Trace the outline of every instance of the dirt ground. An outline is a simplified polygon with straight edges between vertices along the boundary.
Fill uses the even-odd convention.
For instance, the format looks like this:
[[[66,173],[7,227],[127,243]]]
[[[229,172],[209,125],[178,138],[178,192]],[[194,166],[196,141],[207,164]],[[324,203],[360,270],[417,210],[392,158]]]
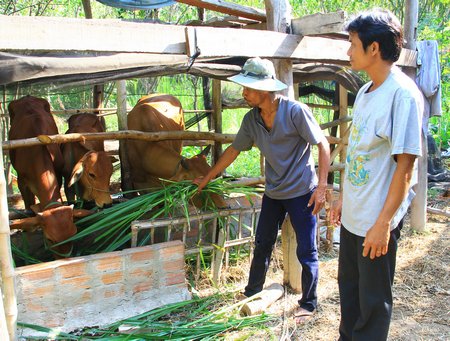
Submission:
[[[450,340],[450,245],[449,218],[429,214],[426,232],[420,233],[412,231],[407,216],[399,244],[396,275],[394,286],[394,311],[389,336],[389,341]],[[228,333],[226,340],[299,340],[330,341],[338,339],[339,311],[339,298],[337,282],[337,247],[328,253],[321,249],[320,258],[320,277],[318,289],[319,303],[316,315],[304,325],[297,326],[293,320],[292,313],[300,296],[286,290],[284,296],[267,309],[267,313],[280,316],[272,326],[269,334],[265,331],[249,333],[245,331]],[[277,247],[268,275],[267,286],[272,282],[282,283],[283,276],[281,247]],[[234,268],[228,268],[228,274],[232,274],[234,290],[240,290],[245,286],[248,272],[248,264],[240,264]],[[449,210],[448,198],[434,206]]]

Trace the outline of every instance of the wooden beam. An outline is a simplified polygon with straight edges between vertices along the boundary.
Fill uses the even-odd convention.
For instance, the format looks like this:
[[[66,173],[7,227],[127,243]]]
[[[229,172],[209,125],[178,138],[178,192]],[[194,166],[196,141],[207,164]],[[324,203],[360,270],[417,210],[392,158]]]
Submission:
[[[348,65],[348,60],[347,51],[350,45],[348,41],[321,37],[302,36],[269,31],[251,30],[246,30],[227,28],[186,27],[187,44],[192,51],[194,46],[199,49],[201,58],[213,58],[233,56],[271,58],[295,59],[304,62],[318,62]],[[416,65],[416,52],[411,50],[403,49],[397,65],[401,66],[410,65]],[[263,40],[264,44],[260,44]]]
[[[313,35],[334,33],[342,31],[343,26],[344,22],[344,11],[337,11],[339,12],[328,13],[324,14],[320,13],[305,16],[300,18],[294,19],[291,22],[292,33],[299,35]]]
[[[172,25],[167,25],[131,22],[125,22],[120,20],[94,19],[89,20],[68,18],[5,16],[0,14],[0,27],[4,28],[4,32],[0,37],[0,51],[77,51],[131,53],[130,58],[137,53],[163,54],[168,55],[173,54],[186,55],[186,45],[194,52],[197,46],[200,50],[199,59],[232,56],[275,58],[292,59],[304,62],[309,61],[348,65],[348,58],[346,54],[349,45],[347,41],[318,37],[304,37],[275,32],[226,28],[191,27]],[[415,51],[403,49],[398,66],[415,66]]]
[[[140,52],[174,54],[185,54],[185,47],[184,26],[153,24],[138,22],[128,22],[112,19],[93,19],[87,20],[83,19],[48,17],[12,16],[0,15],[0,22],[3,32],[0,36],[0,51],[31,51],[95,51],[102,52]]]
[[[189,5],[210,10],[222,13],[229,15],[233,15],[250,19],[260,21],[266,21],[266,15],[264,11],[245,6],[240,5],[233,3],[227,2],[220,0],[175,0],[175,1]]]
[[[225,28],[185,27],[189,31],[196,31],[187,35],[188,39],[195,36],[197,45],[201,52],[203,58],[230,56],[254,57],[259,56],[262,58],[283,58],[307,60],[333,60],[348,61],[348,57],[346,54],[349,44],[348,42],[318,37],[304,37],[276,32],[271,31],[249,30],[244,30]]]

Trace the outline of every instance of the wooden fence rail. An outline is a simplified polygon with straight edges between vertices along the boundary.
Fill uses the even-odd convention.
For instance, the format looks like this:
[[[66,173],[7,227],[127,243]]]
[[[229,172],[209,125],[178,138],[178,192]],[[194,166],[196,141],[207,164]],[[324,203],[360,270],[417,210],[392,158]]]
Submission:
[[[188,233],[193,223],[198,224],[197,242],[193,248],[186,245],[186,255],[197,254],[196,278],[200,276],[200,253],[206,251],[213,251],[212,264],[213,282],[218,283],[222,266],[225,262],[225,268],[229,263],[229,248],[250,243],[250,255],[256,227],[257,217],[261,209],[260,205],[255,207],[245,207],[234,209],[226,209],[218,211],[195,214],[189,216],[189,218],[183,217],[163,219],[145,220],[135,221],[131,223],[131,232],[132,236],[131,243],[132,247],[137,247],[139,232],[145,230],[149,230],[151,244],[155,241],[155,230],[158,228],[164,228],[166,241],[170,240],[172,234],[172,230],[178,226],[182,226],[182,241],[186,244]],[[201,231],[208,223],[213,225],[211,240],[210,242],[203,240]],[[243,221],[246,219],[250,221],[248,225]],[[247,232],[243,230],[245,225],[247,225]],[[225,218],[220,223],[218,218]]]
[[[150,133],[146,132],[131,130],[126,130],[122,131],[97,133],[79,133],[48,135],[41,135],[37,137],[23,139],[4,141],[2,143],[3,150],[8,150],[23,147],[36,146],[36,145],[56,143],[64,143],[82,141],[89,141],[135,139],[150,141],[173,140],[183,140],[187,139],[198,140],[211,140],[223,143],[231,143],[234,139],[236,135],[234,134],[223,134],[208,132],[176,131],[170,131],[154,132]],[[343,139],[331,136],[327,136],[327,140],[331,143],[336,144],[340,143]]]

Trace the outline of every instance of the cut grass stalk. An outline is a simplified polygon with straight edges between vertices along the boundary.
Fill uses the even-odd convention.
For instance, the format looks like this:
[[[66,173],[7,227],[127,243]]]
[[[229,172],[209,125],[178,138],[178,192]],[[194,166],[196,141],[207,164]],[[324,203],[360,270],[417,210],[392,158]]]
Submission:
[[[267,329],[266,324],[272,321],[275,317],[264,314],[255,316],[241,317],[238,310],[223,306],[227,303],[226,295],[218,294],[203,298],[197,298],[187,301],[170,304],[136,316],[110,324],[104,327],[89,328],[77,333],[77,336],[62,333],[58,336],[52,335],[54,340],[121,340],[215,340],[222,339],[224,334],[232,330],[240,330],[244,328]],[[40,326],[26,325],[26,327],[44,332],[48,330],[50,334],[52,330]],[[218,305],[225,307],[216,309]],[[18,324],[24,326],[26,324]]]

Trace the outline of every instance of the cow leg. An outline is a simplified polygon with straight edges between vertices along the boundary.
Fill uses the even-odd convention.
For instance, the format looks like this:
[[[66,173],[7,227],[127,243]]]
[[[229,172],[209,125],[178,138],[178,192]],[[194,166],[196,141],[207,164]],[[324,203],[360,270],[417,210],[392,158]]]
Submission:
[[[19,175],[18,177],[18,185],[22,198],[24,202],[25,209],[30,209],[33,204],[34,206],[35,202],[35,196],[30,189],[24,182]]]

